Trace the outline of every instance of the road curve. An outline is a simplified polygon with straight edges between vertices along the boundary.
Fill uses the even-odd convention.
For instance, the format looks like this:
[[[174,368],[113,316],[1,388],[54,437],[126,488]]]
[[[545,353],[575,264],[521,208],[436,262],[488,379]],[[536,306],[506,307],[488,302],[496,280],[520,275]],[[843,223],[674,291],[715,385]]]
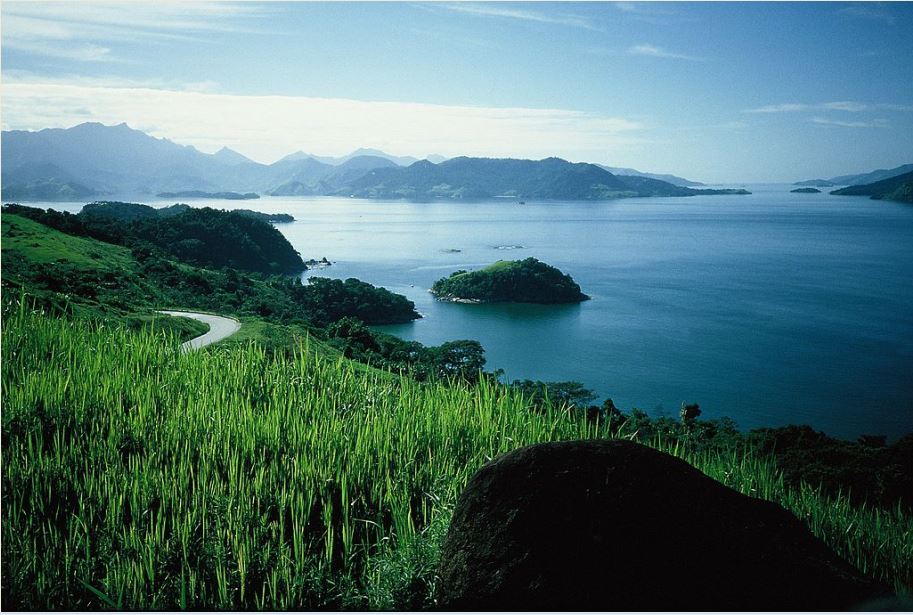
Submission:
[[[234,334],[239,330],[241,325],[239,321],[231,318],[209,314],[180,311],[170,311],[162,310],[157,313],[178,317],[182,317],[194,319],[209,325],[209,332],[181,344],[181,349],[185,352],[198,349],[222,340]]]

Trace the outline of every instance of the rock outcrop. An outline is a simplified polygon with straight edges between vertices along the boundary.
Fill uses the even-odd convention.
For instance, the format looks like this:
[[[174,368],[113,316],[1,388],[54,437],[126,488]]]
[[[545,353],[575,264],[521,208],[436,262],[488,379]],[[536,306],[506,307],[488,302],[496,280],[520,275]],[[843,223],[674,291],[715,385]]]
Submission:
[[[595,440],[539,444],[513,451],[484,466],[471,479],[459,501],[442,551],[438,604],[444,610],[603,610],[607,611],[842,610],[891,594],[885,586],[865,577],[818,539],[793,515],[776,504],[743,495],[710,478],[678,458],[626,441]]]

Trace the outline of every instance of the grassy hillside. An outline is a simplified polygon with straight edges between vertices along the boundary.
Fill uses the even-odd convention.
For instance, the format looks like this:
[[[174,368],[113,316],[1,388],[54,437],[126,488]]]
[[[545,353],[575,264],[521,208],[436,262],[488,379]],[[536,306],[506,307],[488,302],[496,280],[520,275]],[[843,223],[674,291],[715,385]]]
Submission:
[[[36,264],[67,262],[80,267],[110,271],[123,270],[130,266],[132,259],[129,249],[123,247],[65,234],[39,223],[17,215],[5,214],[0,219],[2,226],[2,248],[3,260],[7,263],[12,259],[24,258]]]
[[[474,387],[429,384],[355,368],[351,361],[322,359],[303,347],[291,357],[267,353],[256,344],[182,355],[176,339],[48,317],[20,305],[4,317],[2,382],[3,494],[2,541],[2,606],[6,609],[193,609],[418,608],[431,606],[437,550],[456,498],[469,476],[492,456],[535,441],[612,436],[609,428],[558,409],[532,411],[523,396],[484,380]],[[770,463],[743,451],[695,453],[678,446],[671,449],[711,476],[743,492],[783,503],[829,544],[862,569],[903,589],[912,585],[913,518],[900,510],[853,508],[844,497],[828,498],[809,488],[789,489]]]

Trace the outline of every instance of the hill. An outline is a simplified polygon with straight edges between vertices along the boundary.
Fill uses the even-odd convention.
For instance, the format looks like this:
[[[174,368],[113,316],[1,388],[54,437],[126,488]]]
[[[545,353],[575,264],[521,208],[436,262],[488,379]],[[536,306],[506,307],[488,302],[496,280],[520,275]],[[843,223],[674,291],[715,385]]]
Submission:
[[[158,227],[167,243],[169,233],[193,227],[205,229],[214,218],[213,211],[197,210],[152,218],[133,217],[134,225],[128,226],[130,237],[119,236],[115,220],[98,217],[87,220],[80,216],[5,206],[3,212],[3,292],[26,290],[57,310],[85,312],[99,317],[143,310],[166,308],[212,311],[229,315],[258,317],[281,324],[324,327],[341,318],[355,317],[372,324],[387,324],[408,322],[419,317],[412,303],[402,296],[354,279],[344,281],[315,279],[305,287],[298,277],[254,275],[225,267],[215,270],[195,266],[199,257],[177,244],[167,253],[156,250],[154,243],[138,239],[147,223],[179,220],[179,225]],[[89,236],[106,232],[128,245],[116,245]],[[257,225],[269,225],[241,214],[231,215]],[[41,223],[42,219],[70,232],[63,232]],[[202,213],[180,220],[186,214]],[[23,213],[38,219],[25,218]]]
[[[67,233],[123,245],[133,249],[146,251],[153,248],[172,258],[200,267],[229,267],[258,273],[297,273],[306,269],[304,262],[285,237],[268,222],[269,217],[255,212],[232,212],[207,208],[197,209],[181,204],[159,209],[140,204],[113,202],[97,202],[86,205],[79,215],[12,205],[4,206],[4,212],[22,215]]]
[[[669,174],[664,174],[648,173],[629,168],[612,167],[604,165],[597,165],[617,176],[626,176],[644,177],[658,180],[675,185],[683,187],[697,187],[704,186],[705,184]]]
[[[448,301],[478,303],[507,302],[518,302],[548,304],[581,302],[590,298],[583,294],[578,284],[568,275],[534,258],[528,258],[520,261],[499,261],[481,270],[473,272],[458,271],[435,282],[431,290],[436,298]]]
[[[913,171],[913,164],[907,164],[891,169],[880,169],[865,173],[839,176],[831,178],[829,181],[836,185],[851,186],[869,184],[901,175]]]
[[[826,180],[822,179],[807,180],[793,183],[793,185],[800,186],[826,187],[841,186],[852,186],[869,184],[908,173],[913,171],[913,164],[905,164],[892,169],[880,169],[870,172],[837,176]]]
[[[436,164],[423,160],[404,168],[373,169],[337,194],[368,198],[402,198],[419,200],[505,198],[554,200],[596,200],[642,196],[690,196],[700,194],[749,194],[743,190],[700,190],[678,186],[656,179],[633,176],[622,177],[614,175],[600,166],[586,163],[572,163],[559,158],[549,158],[541,160],[501,159],[458,157]]]
[[[880,200],[890,200],[913,203],[913,171],[868,184],[852,186],[830,192],[836,195],[846,195],[869,196],[873,199]]]

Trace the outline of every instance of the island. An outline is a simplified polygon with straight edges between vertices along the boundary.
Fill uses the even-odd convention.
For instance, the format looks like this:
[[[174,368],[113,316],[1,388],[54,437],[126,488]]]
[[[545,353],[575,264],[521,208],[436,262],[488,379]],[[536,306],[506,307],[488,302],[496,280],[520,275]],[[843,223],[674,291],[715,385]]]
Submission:
[[[202,198],[228,200],[245,200],[260,199],[259,194],[252,192],[245,193],[229,192],[209,192],[194,190],[189,191],[167,192],[158,193],[156,197],[169,199],[174,198]]]
[[[547,304],[577,303],[591,298],[582,292],[579,285],[567,274],[534,258],[515,261],[499,261],[481,270],[472,272],[460,270],[435,282],[430,291],[438,300],[462,303],[485,303],[508,302]]]
[[[790,190],[791,193],[802,193],[804,194],[821,193],[821,190],[811,187],[805,187],[801,188]]]

